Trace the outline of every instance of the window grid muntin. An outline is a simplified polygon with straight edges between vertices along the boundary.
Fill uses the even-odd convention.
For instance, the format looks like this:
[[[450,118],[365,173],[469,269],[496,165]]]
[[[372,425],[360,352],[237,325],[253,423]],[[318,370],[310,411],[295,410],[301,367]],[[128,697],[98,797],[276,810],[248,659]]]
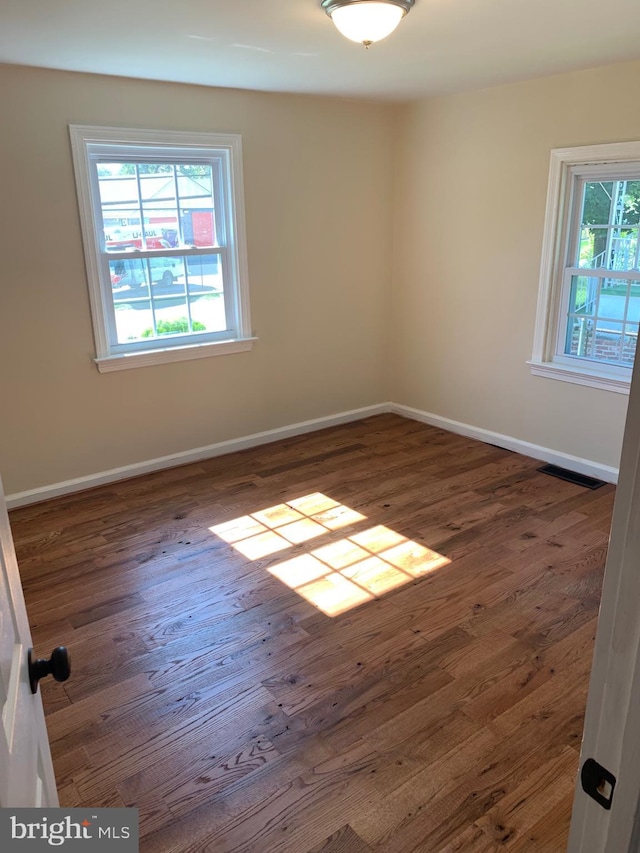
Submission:
[[[180,345],[184,346],[186,338],[190,342],[185,345],[233,340],[238,337],[238,329],[229,328],[226,319],[228,315],[226,303],[227,290],[223,288],[215,298],[223,301],[225,313],[225,328],[210,329],[206,331],[193,330],[194,315],[193,310],[196,302],[192,288],[196,286],[193,280],[197,275],[189,272],[188,257],[183,257],[183,269],[184,283],[181,282],[181,292],[177,294],[157,294],[152,286],[145,294],[132,300],[121,300],[125,304],[135,300],[140,304],[149,303],[156,338],[145,338],[129,339],[121,342],[117,341],[111,346],[114,354],[129,352],[149,350],[149,341],[153,341],[154,349]],[[158,311],[168,307],[173,308],[181,307],[189,313],[187,319],[192,330],[188,332],[157,333],[157,324],[160,319]],[[154,256],[147,256],[143,261],[147,264],[146,277],[153,282],[159,281],[157,269],[154,274],[149,268]],[[222,257],[221,253],[215,252],[205,257]],[[119,303],[114,299],[114,312]],[[201,257],[201,253],[189,257]],[[178,305],[172,304],[179,300]],[[161,260],[161,256],[155,258]]]
[[[184,240],[183,223],[180,214],[180,204],[181,198],[177,184],[175,190],[177,224],[181,239],[180,244],[185,250],[222,248],[226,246],[224,219],[226,213],[219,186],[225,184],[225,171],[221,167],[220,158],[228,152],[222,152],[212,160],[205,162],[187,162],[183,159],[172,162],[163,160],[155,161],[160,165],[170,165],[173,169],[172,176],[176,182],[176,167],[182,165],[206,165],[211,169],[212,187],[212,226],[214,238],[210,246],[188,247]],[[98,167],[107,163],[131,164],[136,166],[148,164],[150,158],[145,157],[138,160],[128,157],[117,159],[113,158],[91,157],[90,162],[92,181],[94,213],[98,213],[102,230],[100,234],[100,251],[108,251],[110,255],[115,251],[107,249],[104,238],[105,226],[103,217],[104,207],[100,191],[100,182],[101,178],[98,174]],[[165,249],[148,249],[146,242],[144,215],[144,202],[139,171],[136,167],[137,200],[137,214],[140,220],[140,224],[143,246],[139,251],[161,252]],[[218,222],[218,213],[223,221]]]
[[[231,168],[230,152],[223,149],[212,149],[209,157],[176,157],[176,152],[172,150],[167,158],[155,157],[143,150],[141,154],[136,156],[125,154],[117,156],[111,149],[108,157],[93,151],[93,143],[90,147],[89,159],[95,169],[100,165],[116,163],[138,165],[155,164],[172,166],[174,178],[177,165],[203,165],[211,168],[213,208],[213,231],[218,240],[212,243],[212,248],[226,245],[225,230],[225,220],[227,211],[223,202],[225,195],[223,191],[229,183],[227,176]],[[138,189],[138,212],[142,223],[144,201],[142,191]],[[230,210],[234,209],[232,188],[228,185],[228,194],[231,204]],[[176,188],[176,202],[180,197]],[[178,226],[183,227],[178,216]],[[131,146],[119,146],[131,150]],[[140,177],[137,171],[136,176],[140,183]],[[97,151],[101,150],[101,146],[96,146]]]
[[[589,270],[607,269],[613,271],[638,270],[638,262],[640,255],[640,211],[637,222],[624,224],[624,200],[628,194],[628,184],[633,182],[637,183],[640,178],[636,175],[622,175],[607,175],[608,180],[599,180],[590,174],[576,179],[574,189],[574,217],[572,217],[572,238],[569,249],[568,263]],[[580,261],[582,234],[584,230],[607,231],[605,247],[600,254],[606,259],[611,258],[613,241],[629,240],[621,236],[623,232],[635,232],[634,263],[630,266],[581,266]],[[608,221],[595,223],[589,225],[584,223],[584,211],[587,201],[586,196],[587,184],[612,183],[612,188],[609,207]],[[614,253],[617,258],[620,253],[617,249]],[[599,255],[591,257],[594,261]]]
[[[626,271],[626,275],[620,276],[617,272],[612,276],[608,270],[587,270],[590,274],[585,276],[585,268],[573,268],[566,269],[563,284],[562,316],[566,319],[558,327],[556,354],[558,362],[566,361],[584,360],[594,364],[627,370],[632,366],[633,358],[628,359],[624,357],[626,337],[633,338],[637,341],[638,336],[637,329],[640,320],[629,319],[629,310],[632,286],[637,284],[640,289],[640,276],[637,271]],[[572,336],[571,328],[574,320],[593,321],[594,347],[599,323],[606,322],[620,325],[619,355],[617,359],[610,358],[606,359],[594,356],[574,354],[570,352]],[[586,315],[570,310],[570,303],[572,295],[572,278],[585,278],[598,280],[594,310]],[[614,317],[600,312],[600,302],[604,284],[607,280],[613,283],[619,280],[627,281],[624,307],[621,317]],[[627,331],[633,327],[637,327],[632,331]]]
[[[213,248],[198,248],[187,252],[180,248],[164,251],[157,250],[109,252],[103,253],[108,265],[113,261],[122,260],[126,261],[139,260],[149,261],[153,259],[160,260],[167,258],[183,259],[216,256],[221,271],[223,287],[220,293],[224,301],[226,325],[226,329],[207,332],[193,331],[186,333],[162,334],[152,339],[119,341],[116,314],[118,301],[111,295],[112,314],[114,327],[111,346],[113,353],[119,353],[135,349],[149,349],[149,340],[155,340],[160,344],[167,341],[167,345],[176,345],[175,341],[181,338],[195,336],[194,343],[227,340],[238,335],[238,331],[230,322],[230,313],[228,305],[228,289],[224,284],[224,259],[228,253],[226,248],[217,247]],[[186,296],[190,295],[188,288],[192,285],[187,280],[187,270],[183,266],[185,280]],[[148,264],[147,269],[147,281],[153,281],[153,276]],[[161,304],[164,298],[155,296],[154,300]],[[155,332],[155,312],[152,312]],[[190,300],[187,298],[187,306],[190,307]],[[151,289],[149,299],[151,300],[153,293]]]

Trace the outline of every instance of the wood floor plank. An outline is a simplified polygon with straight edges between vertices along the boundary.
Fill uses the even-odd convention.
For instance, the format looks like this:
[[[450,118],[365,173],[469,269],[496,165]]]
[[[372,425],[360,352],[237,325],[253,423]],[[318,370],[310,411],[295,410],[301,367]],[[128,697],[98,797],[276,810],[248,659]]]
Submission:
[[[566,842],[615,487],[608,485],[593,491],[541,474],[539,461],[394,415],[385,414],[14,510],[10,515],[36,651],[43,656],[60,643],[71,650],[72,678],[63,685],[45,679],[41,686],[61,802],[69,807],[135,806],[139,809],[144,853],[366,853],[486,853],[497,850],[560,853]],[[368,601],[350,610],[338,590],[348,588]],[[321,578],[326,600],[314,599],[314,579]],[[329,605],[345,612],[330,616],[321,607]]]
[[[552,808],[548,809],[545,815],[518,840],[510,846],[510,850],[514,853],[555,853],[565,849],[569,830],[573,798],[573,793],[566,793]]]
[[[502,844],[516,837],[520,838],[563,798],[567,789],[575,780],[578,770],[578,757],[574,749],[566,747],[559,754],[548,761],[529,776],[512,792],[500,800],[492,809],[475,822],[483,828],[489,837],[499,838]]]
[[[320,844],[311,849],[306,853],[370,853],[371,848],[365,844],[349,825],[345,825]]]

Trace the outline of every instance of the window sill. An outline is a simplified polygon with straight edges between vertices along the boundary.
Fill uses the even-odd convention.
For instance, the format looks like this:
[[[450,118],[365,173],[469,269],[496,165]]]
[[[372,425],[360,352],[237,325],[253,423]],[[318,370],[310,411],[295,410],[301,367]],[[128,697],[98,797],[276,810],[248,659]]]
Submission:
[[[94,359],[99,372],[103,373],[131,369],[166,363],[184,361],[247,351],[251,350],[257,338],[252,337],[228,341],[224,341],[190,345],[107,356]]]
[[[533,375],[572,383],[623,394],[629,394],[630,380],[602,371],[595,370],[587,372],[577,367],[550,362],[540,362],[531,360],[527,362],[530,366]]]

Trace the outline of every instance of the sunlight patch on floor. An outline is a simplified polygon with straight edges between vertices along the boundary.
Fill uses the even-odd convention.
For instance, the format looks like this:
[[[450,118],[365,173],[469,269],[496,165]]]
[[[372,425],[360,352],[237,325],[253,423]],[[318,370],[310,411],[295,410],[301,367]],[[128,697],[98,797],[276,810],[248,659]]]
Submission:
[[[364,515],[320,493],[314,493],[208,528],[249,560],[259,560],[305,542],[311,543],[309,551],[268,568],[270,574],[329,616],[336,616],[428,574],[450,563],[449,559],[383,525],[376,525],[315,548],[311,546],[317,538],[366,519]]]

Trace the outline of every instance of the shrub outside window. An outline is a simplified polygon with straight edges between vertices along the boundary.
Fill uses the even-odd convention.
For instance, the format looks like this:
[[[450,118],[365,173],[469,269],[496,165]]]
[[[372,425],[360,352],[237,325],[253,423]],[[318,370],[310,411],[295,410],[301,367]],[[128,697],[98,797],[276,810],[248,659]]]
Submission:
[[[240,137],[234,135],[192,134],[92,127],[70,126],[99,370],[104,371],[244,350],[251,348],[242,186]]]

